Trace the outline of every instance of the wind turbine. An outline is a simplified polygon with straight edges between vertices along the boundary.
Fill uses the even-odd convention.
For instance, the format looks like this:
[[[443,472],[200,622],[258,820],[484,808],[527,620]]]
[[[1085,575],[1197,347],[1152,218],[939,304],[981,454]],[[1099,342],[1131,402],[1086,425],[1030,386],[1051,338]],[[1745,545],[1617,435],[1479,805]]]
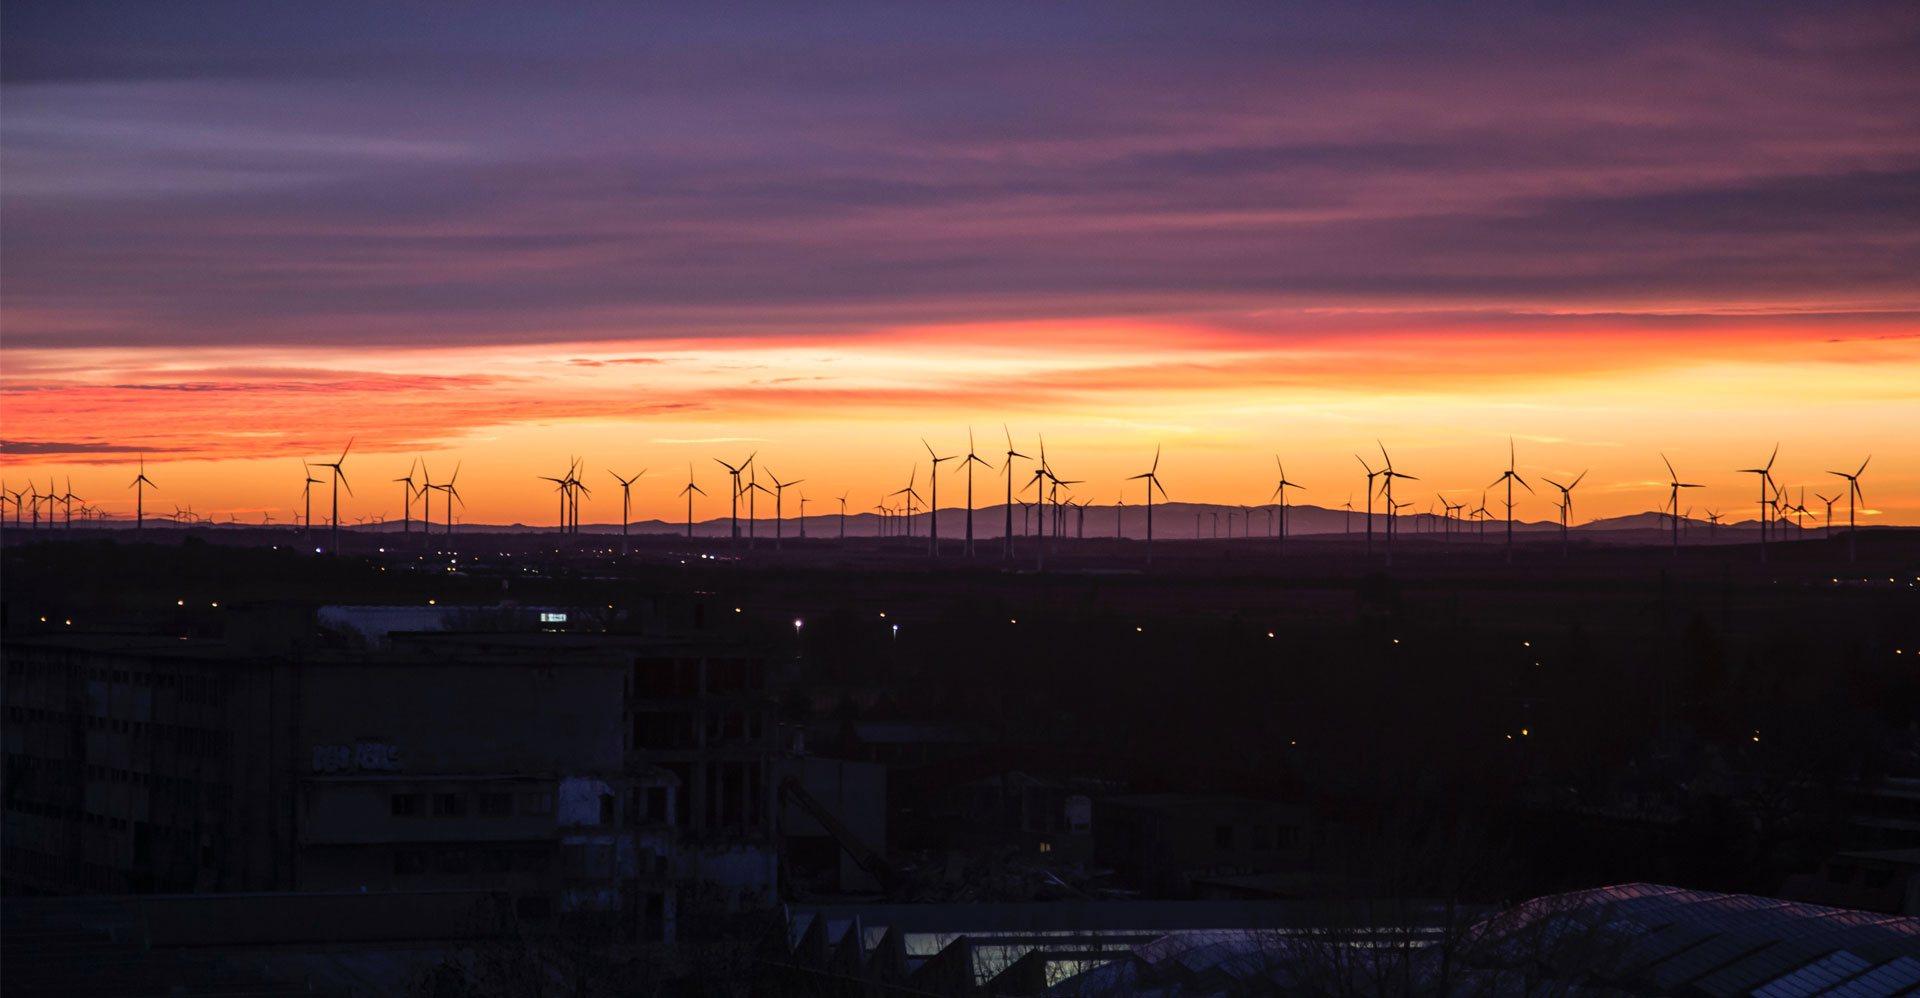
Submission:
[[[1120,540],[1124,539],[1124,497],[1122,496],[1116,499],[1116,532],[1115,536],[1116,540]]]
[[[1046,482],[1053,477],[1046,455],[1044,444],[1044,436],[1040,434],[1038,465],[1034,474],[1022,488],[1022,492],[1031,487],[1036,491],[1035,501],[1036,537],[1041,541],[1039,557],[1043,563],[1047,536],[1048,522]]]
[[[973,473],[971,469],[974,463],[992,469],[990,464],[976,455],[973,431],[969,427],[969,452],[961,461],[967,472],[967,514],[964,553],[969,559],[975,556],[973,521],[974,504],[973,495]]]
[[[1816,493],[1816,498],[1825,503],[1826,511],[1826,522],[1824,539],[1831,540],[1832,518],[1832,509],[1833,503],[1840,497],[1828,497],[1823,494]]]
[[[755,512],[757,493],[773,494],[769,489],[757,482],[757,476],[758,466],[751,469],[748,484],[745,489],[749,499],[748,538],[748,547],[751,551],[755,546],[755,539],[757,518]]]
[[[769,469],[769,476],[774,485],[774,493],[776,501],[776,551],[781,550],[783,546],[783,494],[784,488],[797,484],[804,480],[794,480],[782,483]],[[802,515],[804,517],[804,509]]]
[[[1351,502],[1351,493],[1343,506],[1345,512],[1345,516],[1343,522],[1343,535],[1350,534],[1350,521],[1353,510],[1353,505]]]
[[[720,463],[728,471],[732,478],[730,524],[730,546],[737,546],[739,538],[738,521],[738,499],[742,489],[740,479],[743,470],[751,465],[754,455],[750,454],[749,458],[744,461],[737,467],[719,459],[715,458],[716,463]]]
[[[628,534],[630,519],[630,488],[632,483],[647,473],[647,468],[629,478],[623,478],[609,469],[608,473],[619,482],[623,489],[622,504],[623,517],[622,528],[622,556],[626,555],[628,551]]]
[[[749,514],[748,519],[747,542],[748,549],[752,550],[755,546],[757,517],[756,508],[757,493],[769,491],[757,482],[757,469],[750,460],[745,468],[749,474],[749,480],[745,492],[749,500]]]
[[[1858,481],[1871,458],[1870,454],[1853,474],[1837,471],[1829,471],[1828,473],[1846,479],[1849,483],[1847,492],[1849,516],[1848,520],[1849,562],[1854,562],[1856,554],[1855,537],[1855,499],[1864,504],[1864,496]]]
[[[304,536],[307,541],[311,541],[311,484],[323,484],[324,480],[311,478],[311,465],[303,459],[303,473],[305,480],[303,488],[304,520]]]
[[[333,469],[332,505],[333,509],[331,530],[330,553],[337,554],[339,549],[339,528],[338,493],[340,485],[346,481],[342,466],[353,441],[352,437],[336,462],[318,464],[317,466]],[[349,495],[353,494],[349,483],[347,483]]]
[[[1363,458],[1356,454],[1356,460],[1361,463],[1367,474],[1366,509],[1366,557],[1371,558],[1373,547],[1373,536],[1372,503],[1374,496],[1374,478],[1381,473],[1371,468]]]
[[[1698,488],[1703,486],[1696,484],[1679,482],[1675,471],[1669,460],[1661,453],[1662,459],[1668,468],[1670,476],[1670,497],[1669,501],[1673,511],[1672,530],[1672,554],[1677,557],[1677,551],[1679,543],[1680,523],[1679,509],[1677,500],[1678,490],[1682,488]]]
[[[686,486],[682,489],[680,494],[685,496],[687,500],[687,535],[690,540],[694,537],[693,524],[693,494],[698,493],[703,496],[707,494],[694,483],[693,464],[689,462],[689,480]]]
[[[800,511],[798,522],[800,533],[799,535],[802,540],[806,539],[806,527],[807,523],[806,514],[806,504],[809,501],[802,490],[799,495],[799,501]]]
[[[455,470],[446,483],[434,487],[439,489],[446,494],[446,536],[451,539],[453,531],[453,503],[457,500],[464,509],[464,501],[457,491],[456,483],[461,464],[457,461]]]
[[[540,480],[545,480],[555,483],[556,487],[555,491],[559,494],[559,503],[558,522],[559,532],[563,535],[570,533],[570,520],[569,501],[573,478],[573,467],[571,466],[564,477],[544,476],[535,476]]]
[[[562,533],[568,535],[577,534],[577,504],[581,458],[570,456],[569,468],[558,485],[561,507]]]
[[[849,493],[843,491],[843,495],[837,498],[840,507],[839,518],[839,543],[843,548],[845,543],[846,509],[846,503]]]
[[[144,487],[156,487],[144,473],[144,453],[140,457],[139,471],[136,478],[128,487],[136,489],[136,530],[141,529],[143,525],[143,509]],[[16,527],[18,518],[18,500],[16,495]]]
[[[413,477],[414,469],[420,464],[417,457],[414,463],[410,464],[408,475],[391,481],[397,483],[403,483],[403,534],[410,534],[410,510],[411,502],[415,495],[416,486]]]
[[[1028,456],[1020,453],[1014,448],[1009,430],[1003,422],[1003,430],[1006,434],[1008,447],[1000,474],[1007,479],[1005,514],[1005,532],[1003,540],[1003,560],[1010,560],[1013,555],[1013,525],[1012,516],[1014,505],[1013,489],[1014,483],[1010,468],[1015,458],[1032,460]]]
[[[1439,495],[1439,500],[1443,507],[1443,523],[1444,535],[1450,542],[1451,534],[1457,529],[1458,519],[1457,513],[1466,507],[1464,501],[1458,504],[1450,503],[1444,495]]]
[[[1563,485],[1551,479],[1542,478],[1544,482],[1560,490],[1562,494],[1562,500],[1559,504],[1563,547],[1563,560],[1568,556],[1568,529],[1570,516],[1571,502],[1570,492],[1584,477],[1588,470],[1584,470],[1569,484]]]
[[[1707,510],[1707,516],[1709,523],[1709,543],[1712,544],[1720,515],[1717,511]]]
[[[1534,491],[1515,471],[1515,453],[1513,441],[1510,436],[1510,466],[1494,483],[1490,483],[1489,488],[1506,481],[1506,561],[1511,564],[1513,557],[1513,514],[1512,485],[1518,481],[1530,494]]]
[[[1276,453],[1275,458],[1279,474],[1278,484],[1270,500],[1276,495],[1280,501],[1279,544],[1279,553],[1284,558],[1285,542],[1288,535],[1288,503],[1285,490],[1289,487],[1304,488],[1304,486],[1288,481],[1284,472],[1284,467]]]
[[[930,526],[929,556],[937,558],[939,554],[939,546],[937,526],[938,503],[937,498],[937,479],[938,463],[954,459],[958,456],[939,457],[923,437],[923,445],[929,454],[931,460],[930,477],[930,502],[929,506]]]
[[[423,458],[419,458],[421,480],[417,493],[422,503],[423,550],[431,547],[431,519],[430,512],[433,487],[430,476],[430,472]]]
[[[1157,487],[1160,491],[1164,501],[1167,495],[1157,476],[1157,465],[1160,458],[1161,450],[1157,445],[1153,462],[1148,472],[1129,477],[1127,480],[1147,480],[1146,491],[1146,561],[1150,566],[1152,557],[1153,529],[1153,520],[1152,513],[1153,507],[1152,494]]]
[[[66,490],[60,497],[64,510],[64,529],[70,534],[72,523],[72,505],[75,500],[80,500],[84,508],[84,499],[71,492],[71,480],[70,475],[66,481]]]
[[[911,532],[914,501],[921,498],[914,489],[914,485],[917,479],[917,463],[910,471],[910,478],[908,486],[889,494],[889,497],[904,495],[906,507],[904,525],[906,538],[911,542],[912,536]]]
[[[1777,442],[1767,463],[1760,468],[1740,469],[1737,473],[1755,473],[1759,478],[1759,497],[1761,537],[1760,557],[1763,564],[1767,559],[1766,547],[1768,531],[1768,486],[1771,481],[1770,470],[1777,456],[1779,446]]]
[[[1416,477],[1397,472],[1393,467],[1390,456],[1378,439],[1377,444],[1381,449],[1385,466],[1384,470],[1378,473],[1385,478],[1383,489],[1389,508],[1389,518],[1386,531],[1387,539],[1386,564],[1391,567],[1392,561],[1393,542],[1396,532],[1396,520],[1397,510],[1412,503],[1394,504],[1392,488],[1394,478],[1401,478],[1411,481],[1417,481]]]
[[[1477,543],[1484,543],[1484,530],[1486,523],[1491,517],[1491,513],[1486,507],[1486,490],[1484,490],[1480,505],[1470,512],[1471,516],[1479,521]]]

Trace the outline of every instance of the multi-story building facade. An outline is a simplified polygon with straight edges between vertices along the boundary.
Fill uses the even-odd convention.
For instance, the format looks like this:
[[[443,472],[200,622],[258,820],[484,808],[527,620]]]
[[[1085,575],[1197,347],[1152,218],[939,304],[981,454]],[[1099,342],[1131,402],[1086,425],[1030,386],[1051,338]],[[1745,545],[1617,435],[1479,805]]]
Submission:
[[[486,888],[512,893],[523,917],[615,912],[639,938],[670,938],[683,904],[754,908],[774,902],[776,887],[775,732],[758,659],[726,643],[625,635],[496,632],[394,634],[379,652],[269,650],[234,641],[52,635],[10,637],[5,650],[5,874],[8,890],[41,893],[368,891]]]

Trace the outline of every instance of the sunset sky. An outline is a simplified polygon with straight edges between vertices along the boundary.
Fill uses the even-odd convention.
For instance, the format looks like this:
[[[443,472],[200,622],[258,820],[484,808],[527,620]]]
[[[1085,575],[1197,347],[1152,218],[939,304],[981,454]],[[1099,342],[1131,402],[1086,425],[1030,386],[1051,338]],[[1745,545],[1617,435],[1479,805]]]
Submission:
[[[634,490],[635,518],[680,519],[688,463],[712,497],[695,515],[725,513],[721,456],[803,479],[815,514],[845,490],[861,508],[926,471],[923,435],[943,454],[1004,452],[1003,423],[1103,505],[1164,446],[1161,474],[1178,501],[1263,503],[1280,454],[1305,503],[1358,502],[1377,437],[1426,489],[1474,498],[1505,466],[1509,435],[1528,478],[1591,473],[1576,495],[1576,520],[1652,510],[1665,499],[1663,451],[1698,489],[1693,506],[1753,516],[1753,466],[1779,441],[1778,481],[1831,495],[1868,453],[1868,522],[1920,524],[1920,4],[1664,4],[362,4],[336,3],[8,3],[0,59],[0,456],[8,488],[57,475],[89,502],[130,517],[136,454],[160,487],[149,506],[286,521],[298,504],[301,459],[331,460],[352,436],[350,515],[400,515],[399,476],[423,456],[438,480],[459,463],[466,521],[552,523],[551,476],[582,454],[595,492],[583,520],[618,520],[613,471],[652,470]],[[1523,520],[1555,516],[1544,493],[1519,505]]]

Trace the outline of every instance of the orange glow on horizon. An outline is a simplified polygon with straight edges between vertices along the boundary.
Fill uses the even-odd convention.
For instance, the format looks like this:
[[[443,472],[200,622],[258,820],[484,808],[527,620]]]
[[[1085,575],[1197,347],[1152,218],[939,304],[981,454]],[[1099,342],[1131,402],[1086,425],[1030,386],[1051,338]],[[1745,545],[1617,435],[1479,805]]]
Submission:
[[[1254,505],[1269,499],[1275,452],[1305,489],[1293,501],[1336,509],[1365,482],[1352,454],[1375,458],[1380,438],[1403,470],[1419,476],[1418,510],[1436,493],[1473,500],[1505,465],[1506,437],[1517,439],[1521,474],[1531,479],[1591,473],[1575,494],[1575,522],[1653,510],[1665,499],[1663,450],[1687,480],[1707,485],[1686,498],[1733,521],[1753,516],[1752,478],[1735,474],[1782,441],[1778,482],[1811,498],[1870,453],[1868,522],[1920,524],[1920,460],[1911,443],[1920,415],[1920,342],[1910,314],[1660,316],[1298,311],[1159,319],[1105,317],[876,328],[847,333],[422,348],[5,351],[5,476],[9,489],[53,476],[102,509],[130,516],[136,451],[159,486],[147,508],[287,522],[299,501],[299,460],[328,461],[355,437],[342,516],[401,515],[398,478],[418,455],[438,477],[460,464],[465,521],[549,525],[555,514],[544,476],[583,454],[592,487],[583,522],[617,522],[620,492],[606,472],[651,471],[633,489],[634,519],[683,520],[687,464],[709,494],[696,518],[726,514],[718,457],[735,460],[757,450],[760,465],[786,478],[805,478],[810,515],[834,512],[832,497],[851,490],[850,510],[863,509],[925,469],[924,435],[943,453],[964,453],[970,425],[982,456],[998,464],[1005,421],[1028,454],[1044,433],[1049,457],[1086,500],[1110,506],[1160,444],[1166,483],[1175,500]],[[1515,509],[1519,519],[1552,520],[1555,508],[1539,482]],[[964,486],[943,467],[941,505],[960,505]],[[976,478],[976,505],[1000,501],[1002,484]]]

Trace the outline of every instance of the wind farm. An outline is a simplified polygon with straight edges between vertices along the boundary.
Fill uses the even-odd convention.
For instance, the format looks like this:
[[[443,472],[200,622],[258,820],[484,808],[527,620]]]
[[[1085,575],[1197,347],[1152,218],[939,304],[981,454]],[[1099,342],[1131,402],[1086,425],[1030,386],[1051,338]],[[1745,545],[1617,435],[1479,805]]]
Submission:
[[[174,3],[6,6],[0,264],[0,797],[7,994],[505,998],[529,995],[1006,996],[1920,996],[1920,239],[1914,235],[1920,5],[1874,0],[1795,5],[1063,4]]]
[[[1395,493],[1397,483],[1416,481],[1378,441],[1379,467],[1360,456],[1348,484],[1360,496],[1330,507],[1299,502],[1290,491],[1302,489],[1277,455],[1271,490],[1246,500],[1172,501],[1159,471],[1167,449],[1160,444],[1144,471],[1088,481],[1061,478],[1044,436],[1036,433],[1030,459],[1006,427],[1004,452],[997,468],[979,455],[968,430],[965,450],[943,455],[930,437],[913,441],[922,458],[909,464],[903,486],[869,496],[866,512],[854,491],[842,488],[833,509],[787,518],[783,494],[804,478],[759,477],[765,463],[758,450],[737,461],[707,455],[727,473],[729,490],[717,509],[693,477],[663,498],[681,509],[648,516],[634,512],[645,470],[629,475],[608,471],[620,489],[617,517],[593,517],[592,492],[580,478],[584,457],[569,457],[563,473],[532,476],[551,487],[561,550],[588,550],[611,534],[623,555],[643,557],[658,538],[722,543],[736,554],[843,557],[871,546],[871,555],[908,558],[913,553],[963,569],[976,562],[1017,570],[1066,570],[1078,561],[1146,568],[1168,558],[1282,559],[1295,549],[1317,561],[1333,558],[1390,570],[1409,557],[1479,560],[1488,521],[1501,530],[1500,558],[1510,565],[1551,552],[1562,562],[1662,544],[1671,559],[1690,549],[1710,549],[1767,563],[1784,544],[1813,545],[1840,562],[1857,562],[1861,535],[1885,535],[1890,528],[1861,526],[1861,479],[1871,458],[1849,471],[1823,472],[1847,481],[1844,493],[1813,497],[1826,503],[1824,531],[1808,531],[1792,522],[1817,512],[1787,499],[1774,477],[1777,448],[1762,467],[1743,469],[1760,477],[1764,492],[1755,519],[1743,521],[1712,515],[1705,531],[1684,530],[1691,512],[1680,508],[1679,492],[1706,486],[1680,480],[1668,455],[1658,455],[1668,475],[1641,514],[1581,520],[1575,515],[1574,488],[1609,488],[1584,468],[1564,479],[1537,473],[1558,498],[1526,510],[1531,488],[1510,442],[1508,465],[1496,479],[1504,515],[1489,513],[1486,500],[1450,499],[1444,481],[1434,510],[1418,513]],[[344,467],[356,441],[349,440],[332,460],[310,460],[286,527],[272,524],[272,511],[248,510],[263,522],[247,523],[221,509],[217,495],[185,496],[230,522],[184,513],[149,524],[144,514],[144,493],[155,486],[144,456],[132,466],[133,516],[112,519],[66,486],[9,491],[14,540],[40,535],[62,515],[64,533],[183,528],[238,538],[294,531],[311,536],[313,486],[327,487],[327,552],[381,547],[383,534],[411,535],[415,498],[428,547],[456,548],[454,512],[469,502],[456,485],[463,460],[446,482],[433,482],[423,455],[399,459],[389,480],[402,487],[402,516],[396,525],[382,512],[360,514]],[[753,548],[753,492],[765,491],[775,504],[771,553]],[[1005,478],[1002,501],[979,506],[971,484],[975,464]],[[941,465],[967,470],[962,504],[942,504],[938,481]],[[498,539],[535,528],[513,523],[463,522],[460,534]],[[1456,547],[1470,521],[1478,526],[1476,544]],[[434,494],[441,496],[441,530],[431,531]],[[958,538],[941,526],[959,519],[966,526]],[[1117,501],[1101,504],[1092,494],[1117,490]],[[1844,522],[1833,514],[1842,497],[1849,504]],[[1464,492],[1478,483],[1454,481],[1452,491]],[[1125,502],[1129,485],[1142,490],[1135,502]],[[1270,539],[1264,552],[1252,541]]]

